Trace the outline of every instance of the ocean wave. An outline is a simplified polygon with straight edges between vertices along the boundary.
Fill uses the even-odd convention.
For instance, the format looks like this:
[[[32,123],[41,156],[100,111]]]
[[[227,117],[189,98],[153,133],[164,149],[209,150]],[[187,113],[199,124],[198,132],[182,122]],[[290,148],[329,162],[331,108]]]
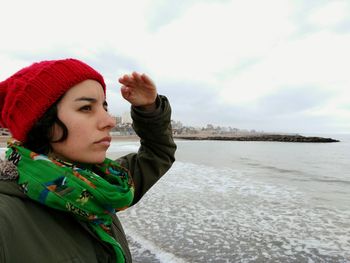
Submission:
[[[248,171],[225,168],[215,168],[208,166],[182,162],[177,162],[158,184],[151,189],[138,204],[120,214],[121,219],[132,239],[140,246],[135,252],[137,257],[142,258],[142,246],[146,250],[151,251],[160,262],[173,262],[160,259],[158,254],[167,253],[175,259],[179,259],[190,262],[345,262],[350,260],[350,211],[346,211],[324,206],[315,207],[308,196],[291,185],[276,185],[258,180],[256,176],[251,176]]]
[[[283,174],[286,173],[297,175],[302,175],[306,173],[302,171],[295,169],[288,169],[277,167],[278,166],[267,165],[257,162],[257,161],[255,162],[250,159],[246,158],[242,158],[240,159],[244,160],[246,165],[251,166],[257,168],[266,169],[272,171],[272,172],[281,173]]]
[[[313,180],[317,182],[332,183],[336,183],[350,185],[350,181],[346,180],[339,180],[331,178],[326,179],[318,178],[314,178]]]
[[[166,251],[163,247],[159,246],[153,242],[144,238],[141,234],[128,227],[124,227],[127,234],[128,242],[131,248],[131,251],[133,255],[133,262],[152,263],[166,262],[167,263],[185,263],[188,262],[174,255]]]

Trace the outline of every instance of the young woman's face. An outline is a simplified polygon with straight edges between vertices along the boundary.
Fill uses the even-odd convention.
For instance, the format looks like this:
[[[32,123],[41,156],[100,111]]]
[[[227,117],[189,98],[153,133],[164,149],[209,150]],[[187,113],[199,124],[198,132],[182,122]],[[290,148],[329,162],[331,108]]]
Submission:
[[[51,143],[52,153],[54,156],[63,160],[78,163],[94,164],[103,162],[106,156],[106,152],[111,142],[110,131],[115,125],[115,120],[111,117],[107,111],[107,105],[102,87],[99,82],[92,80],[85,80],[68,90],[57,105],[57,110],[58,118],[64,123],[68,130],[68,138],[62,142]],[[53,140],[59,139],[62,134],[62,129],[56,124],[53,131]]]

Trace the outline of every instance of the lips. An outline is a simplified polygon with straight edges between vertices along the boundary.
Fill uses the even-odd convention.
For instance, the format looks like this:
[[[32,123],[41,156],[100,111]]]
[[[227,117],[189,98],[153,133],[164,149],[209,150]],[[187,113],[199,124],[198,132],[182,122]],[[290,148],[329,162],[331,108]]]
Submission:
[[[111,141],[111,137],[109,136],[107,136],[103,138],[98,141],[94,142],[94,144],[98,144],[108,146],[110,146]]]

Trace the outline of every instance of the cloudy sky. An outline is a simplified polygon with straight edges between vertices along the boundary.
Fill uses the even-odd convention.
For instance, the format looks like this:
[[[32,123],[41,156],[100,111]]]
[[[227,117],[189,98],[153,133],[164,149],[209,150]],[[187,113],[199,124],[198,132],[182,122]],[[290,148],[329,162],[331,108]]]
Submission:
[[[108,87],[108,100],[112,114],[120,114],[128,110],[128,104],[121,99],[117,80],[120,75],[134,71],[149,73],[156,83],[160,94],[167,95],[172,104],[174,120],[181,121],[184,125],[203,126],[209,123],[216,125],[276,132],[320,133],[350,133],[350,1],[324,0],[181,0],[174,1],[158,0],[101,0],[97,1],[81,0],[64,0],[56,1],[40,0],[22,1],[16,0],[8,1],[0,0],[0,33],[0,80],[5,79],[20,68],[40,60],[73,57],[83,60],[104,74]]]

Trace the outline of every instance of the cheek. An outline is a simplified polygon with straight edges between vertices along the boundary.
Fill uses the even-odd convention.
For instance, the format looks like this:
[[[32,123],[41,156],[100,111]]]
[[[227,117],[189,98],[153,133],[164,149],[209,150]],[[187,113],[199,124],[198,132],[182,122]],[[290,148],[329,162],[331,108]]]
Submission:
[[[89,134],[89,130],[88,128],[84,129],[83,124],[73,123],[75,124],[67,125],[63,125],[66,127],[67,137],[63,142],[66,141],[74,142],[76,140],[80,138],[87,138]],[[64,133],[64,128],[57,124],[54,124],[53,128],[52,137],[52,141],[56,141],[61,139],[63,137]]]
[[[70,138],[77,138],[77,135],[82,134],[84,133],[87,127],[83,127],[86,126],[86,122],[83,122],[85,121],[78,118],[77,119],[76,113],[73,111],[70,112],[62,111],[58,114],[59,121],[60,120],[67,130],[68,136],[66,140],[70,140]],[[57,139],[61,138],[63,134],[63,129],[60,125],[56,124],[55,123],[54,130],[54,134]]]
[[[77,150],[84,150],[84,149],[89,141],[89,135],[90,133],[87,127],[84,128],[81,124],[69,122],[69,125],[65,124],[67,131],[67,137],[63,141],[55,142],[61,139],[64,135],[64,131],[62,127],[58,124],[54,124],[53,128],[52,139],[53,143],[51,144],[53,151],[59,152],[64,153],[62,152],[67,152],[71,153]]]
[[[75,122],[77,123],[73,123],[68,127],[68,136],[66,140],[66,146],[69,148],[74,148],[70,150],[72,151],[76,151],[75,150],[82,152],[81,153],[90,151],[92,146],[91,145],[93,141],[92,135],[93,131],[89,126],[87,122]]]
[[[68,161],[73,162],[85,162],[81,158],[86,153],[91,153],[91,147],[89,143],[88,136],[89,133],[80,129],[79,130],[75,129],[68,129],[68,137],[64,141],[51,144],[52,149],[52,153],[58,158]],[[56,134],[59,135],[59,132]],[[56,138],[59,139],[60,137]]]

